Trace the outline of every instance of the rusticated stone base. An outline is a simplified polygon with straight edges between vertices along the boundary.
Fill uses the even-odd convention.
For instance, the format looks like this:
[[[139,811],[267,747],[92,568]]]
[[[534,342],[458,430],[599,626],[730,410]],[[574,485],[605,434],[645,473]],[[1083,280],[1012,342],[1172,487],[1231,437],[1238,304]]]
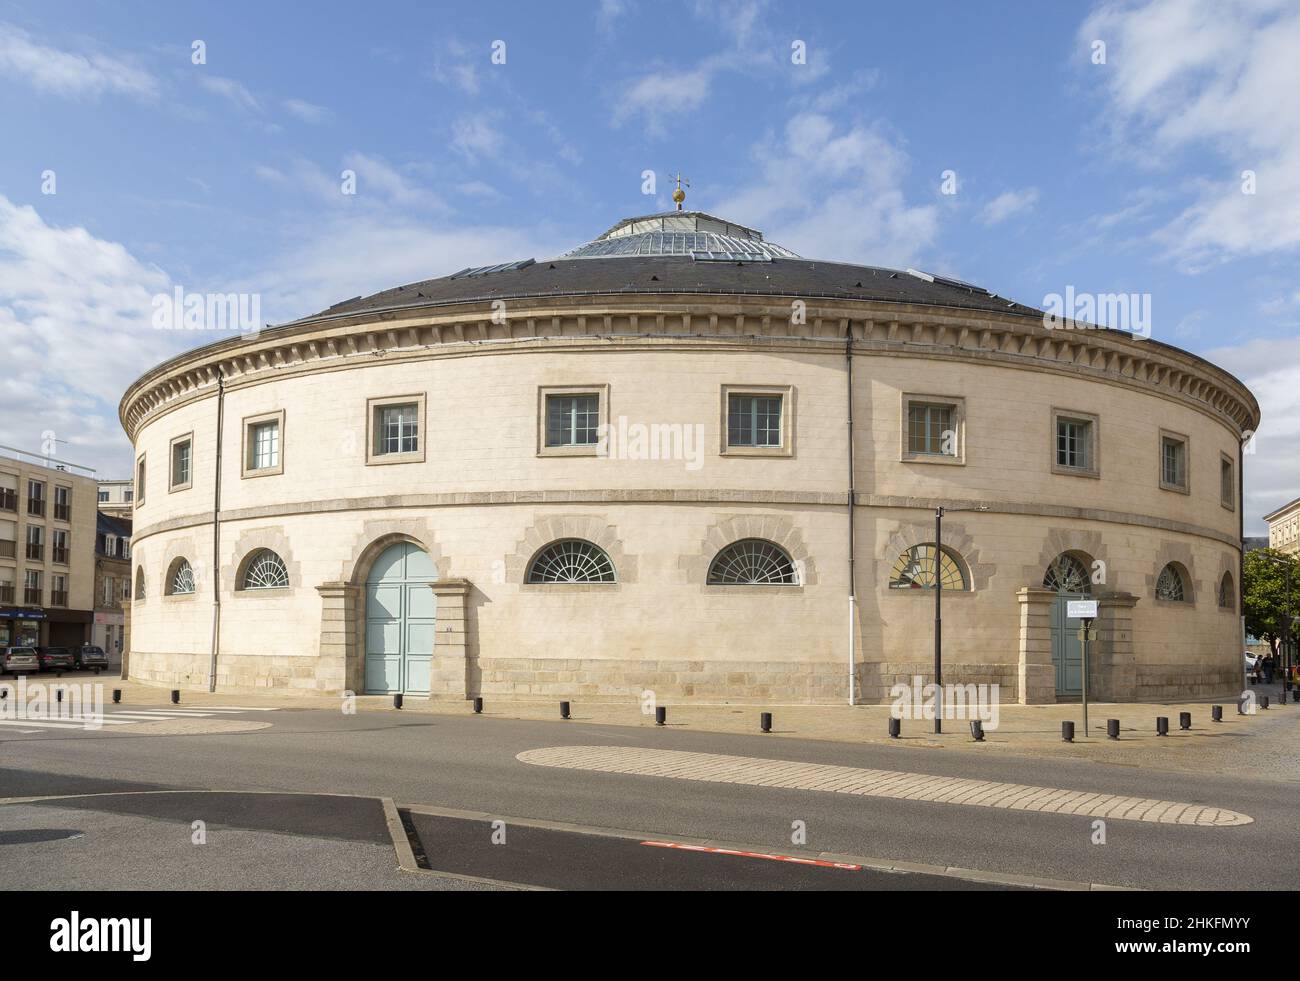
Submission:
[[[339,694],[344,687],[341,663],[327,656],[223,655],[218,664],[216,690],[226,692],[244,691],[264,694],[277,691],[295,694]],[[206,690],[208,685],[209,655],[148,653],[133,651],[130,672],[131,680],[163,684],[181,689]]]

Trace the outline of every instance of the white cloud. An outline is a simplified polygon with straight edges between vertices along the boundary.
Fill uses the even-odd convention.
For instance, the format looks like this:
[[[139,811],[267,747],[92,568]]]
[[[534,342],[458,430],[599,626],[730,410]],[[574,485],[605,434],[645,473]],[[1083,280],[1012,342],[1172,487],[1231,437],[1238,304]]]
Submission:
[[[481,84],[479,74],[480,67],[488,62],[490,55],[489,47],[484,46],[481,51],[474,51],[463,43],[455,39],[449,39],[434,59],[432,70],[433,76],[439,83],[453,87],[468,95],[477,95]]]
[[[635,5],[631,0],[600,0],[596,16],[598,30],[603,34],[607,34],[611,32],[618,21],[629,14],[634,9]]]
[[[30,450],[39,449],[42,431],[52,430],[69,444],[61,447],[58,456],[117,475],[130,473],[130,449],[116,419],[117,402],[126,386],[155,363],[197,341],[196,336],[155,330],[151,325],[152,297],[169,291],[173,284],[165,272],[134,257],[121,244],[97,238],[83,228],[58,228],[47,223],[31,206],[17,206],[0,194],[0,336],[9,369],[0,374],[0,412],[8,442]]]
[[[263,109],[261,102],[254,94],[238,81],[220,76],[205,74],[198,76],[199,84],[208,91],[224,98],[237,107],[248,112],[261,113]]]
[[[995,225],[1019,213],[1032,209],[1039,197],[1039,191],[1035,186],[1018,190],[1007,190],[987,203],[982,210],[981,219],[985,225]]]
[[[838,129],[829,117],[812,112],[798,114],[789,120],[782,135],[757,145],[751,154],[761,178],[715,206],[718,214],[762,229],[767,237],[807,257],[902,268],[913,262],[936,237],[939,210],[933,205],[908,204],[902,188],[906,159],[904,151],[876,130],[860,125]]]
[[[1300,242],[1300,99],[1292,97],[1300,88],[1300,8],[1279,0],[1155,0],[1138,6],[1110,2],[1102,6],[1080,27],[1079,40],[1087,46],[1095,39],[1107,41],[1107,65],[1089,65],[1092,75],[1102,80],[1119,139],[1164,156],[1212,150],[1217,158],[1208,164],[1193,192],[1194,198],[1156,237],[1188,270],[1234,258],[1294,249]],[[1256,172],[1257,193],[1242,194],[1243,170]]]
[[[1239,377],[1255,395],[1261,407],[1261,425],[1254,444],[1254,453],[1245,457],[1246,498],[1244,512],[1248,532],[1263,533],[1262,516],[1300,495],[1300,454],[1296,454],[1295,447],[1300,444],[1300,338],[1260,339],[1238,346],[1209,351],[1204,357]]]
[[[0,23],[0,73],[24,80],[39,91],[71,98],[96,98],[106,93],[125,95],[145,99],[155,99],[159,90],[157,80],[148,72],[134,64],[127,58],[99,53],[80,54],[60,50],[35,42],[28,33],[10,24]]]
[[[481,157],[499,158],[506,141],[504,136],[482,113],[457,119],[453,124],[452,147],[472,162]]]
[[[615,125],[620,125],[635,116],[642,115],[646,131],[653,136],[665,136],[664,118],[696,109],[708,98],[716,68],[714,62],[708,62],[694,69],[685,71],[673,69],[660,70],[644,74],[627,85],[618,100],[613,117]]]
[[[420,186],[415,180],[380,157],[354,151],[344,156],[344,166],[355,171],[358,177],[358,195],[377,192],[389,203],[404,209],[419,208],[434,210],[445,210],[447,206],[437,194],[427,188]]]
[[[311,103],[300,99],[293,98],[282,101],[283,108],[291,114],[308,123],[319,124],[329,119],[332,114],[328,108]]]

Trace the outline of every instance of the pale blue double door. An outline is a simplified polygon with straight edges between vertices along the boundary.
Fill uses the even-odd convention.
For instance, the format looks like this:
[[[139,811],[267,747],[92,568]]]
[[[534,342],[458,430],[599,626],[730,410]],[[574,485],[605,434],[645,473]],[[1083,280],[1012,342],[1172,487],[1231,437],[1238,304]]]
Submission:
[[[1077,634],[1083,625],[1081,619],[1068,617],[1068,603],[1073,600],[1089,599],[1088,593],[1057,593],[1052,605],[1052,657],[1055,670],[1056,691],[1059,696],[1080,696],[1082,691],[1083,667],[1083,645]]]
[[[436,624],[436,596],[428,583],[437,579],[437,572],[429,556],[417,546],[405,542],[392,545],[381,554],[370,570],[365,589],[365,692],[371,694],[409,693],[418,695],[429,693]]]

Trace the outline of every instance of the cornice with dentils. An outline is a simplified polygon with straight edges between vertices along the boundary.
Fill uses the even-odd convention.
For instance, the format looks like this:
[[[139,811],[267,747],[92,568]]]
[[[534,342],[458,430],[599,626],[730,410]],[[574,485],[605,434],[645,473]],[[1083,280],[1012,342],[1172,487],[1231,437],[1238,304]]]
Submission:
[[[740,349],[760,345],[768,349],[841,350],[850,334],[855,355],[900,355],[965,360],[1089,377],[1178,401],[1214,417],[1238,435],[1258,429],[1260,409],[1252,393],[1234,376],[1204,359],[1167,344],[1085,324],[1048,329],[1039,316],[878,301],[739,295],[623,294],[527,298],[507,301],[505,322],[494,322],[492,305],[480,302],[315,316],[251,336],[237,336],[192,350],[158,365],[127,388],[119,407],[119,419],[133,443],[142,425],[182,405],[215,394],[219,369],[230,388],[259,383],[289,374],[356,367],[386,361],[481,355],[551,347],[573,349],[607,346]],[[806,322],[792,325],[789,311],[797,299],[806,303]]]

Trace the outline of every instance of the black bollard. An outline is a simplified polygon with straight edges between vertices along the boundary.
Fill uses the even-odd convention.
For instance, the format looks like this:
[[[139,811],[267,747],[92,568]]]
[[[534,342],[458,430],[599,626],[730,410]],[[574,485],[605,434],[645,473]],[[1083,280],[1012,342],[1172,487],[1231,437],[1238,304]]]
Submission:
[[[655,710],[655,724],[658,726],[664,726],[666,723],[666,707],[661,706],[657,706]]]
[[[1223,716],[1223,707],[1220,705],[1213,705],[1211,712],[1212,721],[1218,723],[1222,722]]]
[[[180,700],[180,690],[171,690],[171,704],[179,704]]]
[[[983,742],[985,737],[982,722],[981,720],[971,720],[970,725],[971,734],[975,742]]]
[[[476,714],[481,714],[483,709],[483,697],[475,697],[473,700],[473,712]]]
[[[1180,730],[1191,730],[1191,712],[1181,712],[1179,716]]]
[[[402,709],[404,700],[404,695],[401,693],[396,693],[393,696],[392,704],[394,709]]]
[[[888,733],[890,738],[898,739],[901,734],[901,719],[891,716],[888,723]]]
[[[560,715],[562,719],[566,720],[570,719],[570,702],[566,701],[560,701]]]
[[[1107,730],[1108,738],[1115,740],[1119,740],[1120,724],[1119,719],[1108,719],[1107,724]]]
[[[1169,721],[1168,717],[1156,717],[1156,732],[1157,736],[1167,736],[1169,732]]]
[[[1073,742],[1075,735],[1075,725],[1073,721],[1066,720],[1061,722],[1061,736],[1063,741],[1068,742]]]
[[[768,712],[763,712],[760,716],[760,727],[762,732],[766,733],[770,733],[772,725],[772,713]]]
[[[56,689],[56,702],[62,703],[63,699],[64,692],[62,688]]]
[[[115,704],[120,704],[122,692],[121,689],[113,689],[112,694],[112,702]]]

